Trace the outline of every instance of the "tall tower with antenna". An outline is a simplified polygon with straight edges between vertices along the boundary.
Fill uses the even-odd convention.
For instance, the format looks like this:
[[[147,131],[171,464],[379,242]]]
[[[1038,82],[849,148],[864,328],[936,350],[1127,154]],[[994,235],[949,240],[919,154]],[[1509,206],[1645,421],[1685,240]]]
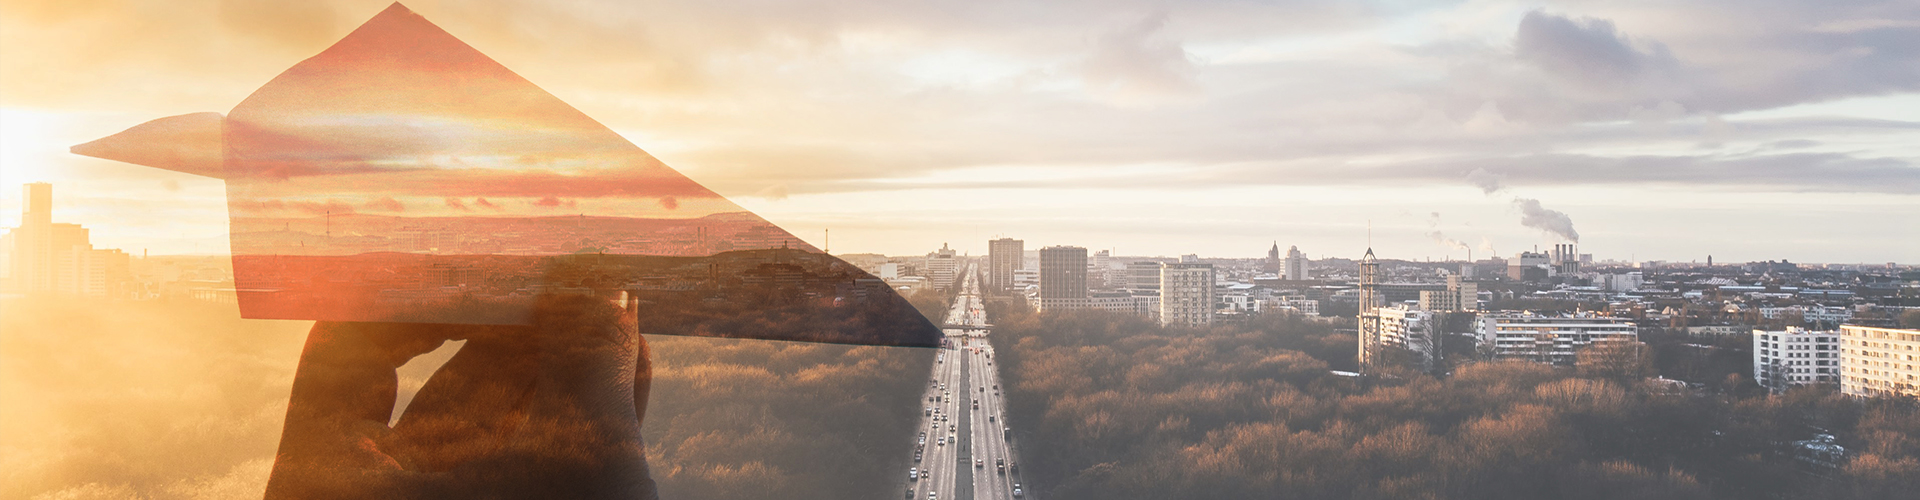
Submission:
[[[1381,328],[1378,310],[1382,303],[1379,293],[1379,263],[1370,246],[1359,263],[1359,293],[1357,305],[1358,363],[1362,373],[1366,373],[1381,345]]]

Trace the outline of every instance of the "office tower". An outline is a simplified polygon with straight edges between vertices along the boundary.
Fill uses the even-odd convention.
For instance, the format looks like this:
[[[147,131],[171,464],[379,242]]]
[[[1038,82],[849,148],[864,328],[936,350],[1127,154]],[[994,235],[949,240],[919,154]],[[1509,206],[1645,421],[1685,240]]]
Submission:
[[[53,282],[51,242],[49,237],[51,230],[51,185],[44,183],[31,183],[23,186],[23,212],[20,226],[11,231],[14,247],[10,275],[13,288],[18,292],[51,291]]]
[[[1127,264],[1126,272],[1128,289],[1136,291],[1160,291],[1160,263],[1149,261],[1140,261]]]
[[[1493,347],[1492,357],[1497,360],[1523,360],[1567,366],[1573,365],[1579,350],[1596,342],[1617,341],[1638,342],[1638,329],[1631,319],[1599,316],[1588,313],[1573,315],[1546,316],[1532,313],[1495,313],[1481,316],[1478,331],[1481,345]]]
[[[1039,310],[1043,311],[1085,308],[1088,304],[1087,285],[1087,267],[1088,255],[1085,248],[1069,246],[1051,246],[1040,249]]]
[[[1863,397],[1886,396],[1920,397],[1920,369],[1915,369],[1916,363],[1910,358],[1920,347],[1920,329],[1906,329],[1871,327],[1858,325],[1840,325],[1841,345],[1841,389],[1844,394]]]
[[[1359,292],[1357,304],[1358,364],[1363,373],[1367,372],[1370,365],[1378,355],[1381,343],[1380,319],[1377,310],[1382,304],[1379,294],[1379,262],[1369,247],[1359,263]]]
[[[1162,264],[1160,271],[1160,319],[1163,326],[1203,327],[1211,324],[1215,307],[1214,298],[1214,269],[1211,264],[1197,263]]]
[[[942,249],[928,254],[925,261],[927,275],[933,287],[943,290],[949,289],[955,280],[956,253],[943,243]]]
[[[99,297],[115,295],[131,280],[130,256],[118,250],[92,248],[87,228],[75,224],[51,222],[52,185],[44,183],[25,184],[21,225],[10,232],[13,247],[10,253],[10,287],[17,293],[57,293]]]
[[[1310,279],[1309,274],[1309,262],[1306,255],[1295,246],[1291,246],[1286,255],[1283,268],[1284,272],[1282,278],[1286,280],[1305,280]]]
[[[1007,238],[1001,238],[989,241],[988,284],[991,290],[999,292],[1006,292],[1014,289],[1014,271],[1023,268],[1024,244],[1023,240]]]
[[[1757,383],[1775,393],[1782,392],[1792,386],[1816,383],[1838,383],[1841,370],[1841,334],[1836,331],[1811,330],[1795,327],[1790,327],[1780,331],[1752,330],[1753,354],[1753,376]]]

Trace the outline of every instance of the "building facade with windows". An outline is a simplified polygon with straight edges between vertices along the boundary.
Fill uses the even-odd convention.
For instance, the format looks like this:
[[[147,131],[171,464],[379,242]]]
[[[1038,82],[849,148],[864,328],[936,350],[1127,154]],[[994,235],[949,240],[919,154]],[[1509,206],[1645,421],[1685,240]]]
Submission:
[[[1920,397],[1920,362],[1915,359],[1920,353],[1920,330],[1861,326],[1857,325],[1840,325],[1841,390],[1845,394],[1864,397],[1887,396]]]
[[[1791,327],[1780,331],[1752,330],[1753,354],[1753,377],[1758,384],[1777,393],[1793,386],[1818,383],[1839,383],[1841,368],[1841,335],[1835,330],[1810,330],[1803,328]]]
[[[1043,311],[1082,309],[1089,307],[1087,283],[1087,268],[1088,256],[1086,248],[1069,246],[1050,246],[1039,250],[1039,293],[1037,299],[1038,310]]]
[[[1163,326],[1203,327],[1212,324],[1215,308],[1215,276],[1212,264],[1198,263],[1169,263],[1161,265],[1160,282],[1160,320]]]
[[[926,255],[925,266],[927,277],[935,288],[942,290],[949,290],[954,283],[957,257],[956,252],[943,243],[942,249]]]
[[[989,288],[994,291],[1004,293],[1015,289],[1015,271],[1022,268],[1024,257],[1024,241],[1008,238],[1001,238],[989,241],[989,251],[987,281]]]
[[[1385,347],[1403,348],[1415,355],[1420,371],[1431,371],[1434,365],[1438,345],[1435,329],[1435,313],[1409,306],[1403,302],[1389,307],[1374,308],[1362,316],[1366,321],[1370,321],[1377,326],[1377,335],[1369,361],[1378,361],[1380,350]]]
[[[1283,265],[1282,278],[1286,280],[1305,280],[1310,279],[1309,274],[1309,263],[1306,255],[1297,248],[1297,246],[1291,246],[1287,253]]]
[[[1495,360],[1523,360],[1567,366],[1573,366],[1579,350],[1596,342],[1613,341],[1638,341],[1638,328],[1631,320],[1588,314],[1550,316],[1524,312],[1520,313],[1494,313],[1481,316],[1477,333],[1482,347]]]
[[[1157,292],[1160,288],[1160,269],[1161,263],[1152,261],[1139,261],[1126,264],[1125,272],[1127,289],[1138,291],[1153,291]]]

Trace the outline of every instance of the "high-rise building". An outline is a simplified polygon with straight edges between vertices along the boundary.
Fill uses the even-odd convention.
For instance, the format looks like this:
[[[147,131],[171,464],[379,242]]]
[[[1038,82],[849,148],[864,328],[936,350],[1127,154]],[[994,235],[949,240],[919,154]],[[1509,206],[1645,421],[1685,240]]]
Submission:
[[[1286,280],[1305,280],[1310,279],[1309,272],[1309,262],[1306,255],[1295,246],[1291,246],[1286,255],[1283,268],[1282,278]]]
[[[1841,335],[1837,332],[1790,327],[1780,331],[1752,330],[1754,381],[1774,392],[1780,392],[1792,386],[1817,383],[1838,383],[1841,370]]]
[[[1480,316],[1479,334],[1481,346],[1491,350],[1490,355],[1497,360],[1524,360],[1570,366],[1574,364],[1579,350],[1595,342],[1614,341],[1638,341],[1638,328],[1630,319],[1600,316],[1589,314],[1546,316],[1530,313],[1495,313]]]
[[[1210,325],[1213,319],[1215,304],[1214,290],[1215,276],[1212,264],[1198,263],[1171,263],[1160,266],[1160,319],[1163,326],[1175,326],[1200,327]]]
[[[24,201],[21,225],[8,233],[14,247],[9,253],[9,288],[18,293],[57,293],[97,297],[118,296],[131,279],[130,256],[116,249],[94,249],[90,242],[89,231],[81,225],[51,222],[52,189],[49,183],[30,183],[23,187]]]
[[[1014,289],[1014,271],[1023,268],[1024,244],[1023,240],[1007,238],[1002,238],[989,241],[988,283],[991,290],[1003,293]]]
[[[1369,247],[1359,263],[1359,283],[1357,307],[1358,364],[1363,373],[1367,372],[1370,365],[1378,355],[1382,342],[1379,317],[1376,310],[1384,304],[1379,293],[1379,262]]]
[[[1088,304],[1087,273],[1087,251],[1084,247],[1062,246],[1051,246],[1040,249],[1040,275],[1038,309],[1042,311],[1086,308]]]
[[[933,287],[943,290],[949,289],[954,283],[956,264],[956,252],[950,249],[944,242],[942,248],[937,251],[929,253],[926,257],[925,263],[927,276]]]
[[[1160,271],[1161,263],[1150,261],[1139,261],[1127,264],[1126,271],[1128,289],[1136,291],[1160,291]]]
[[[1873,327],[1840,324],[1841,347],[1841,388],[1843,393],[1855,396],[1891,396],[1920,397],[1920,362],[1915,362],[1916,351],[1920,351],[1920,329],[1905,329]]]
[[[1262,269],[1265,272],[1272,272],[1284,276],[1284,272],[1282,271],[1280,254],[1276,240],[1270,248],[1267,254],[1266,260]]]

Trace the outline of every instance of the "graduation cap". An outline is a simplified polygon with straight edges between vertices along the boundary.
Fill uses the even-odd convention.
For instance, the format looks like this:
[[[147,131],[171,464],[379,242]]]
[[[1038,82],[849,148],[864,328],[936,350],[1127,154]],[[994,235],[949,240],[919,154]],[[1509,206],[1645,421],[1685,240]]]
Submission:
[[[73,153],[223,179],[227,186],[235,286],[243,318],[500,325],[530,325],[536,296],[584,293],[616,300],[637,311],[641,332],[876,345],[937,346],[941,332],[882,280],[820,250],[670,168],[607,128],[396,2],[329,48],[278,75],[226,114],[200,113],[161,118],[71,149]]]

